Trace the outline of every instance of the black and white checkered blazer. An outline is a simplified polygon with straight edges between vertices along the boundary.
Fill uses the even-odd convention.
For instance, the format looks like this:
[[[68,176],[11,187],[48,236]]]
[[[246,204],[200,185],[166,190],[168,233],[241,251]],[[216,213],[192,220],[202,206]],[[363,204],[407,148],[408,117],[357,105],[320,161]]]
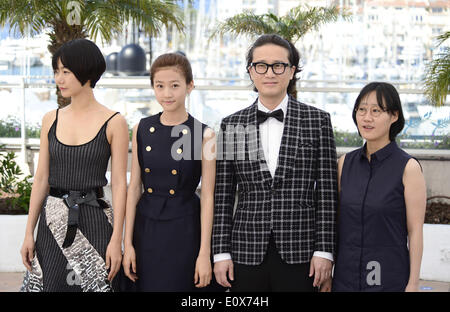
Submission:
[[[289,96],[283,134],[274,179],[270,174],[259,141],[259,128],[257,124],[257,101],[250,106],[223,119],[218,137],[216,173],[215,204],[212,244],[213,254],[230,253],[234,262],[249,265],[257,265],[261,263],[266,252],[271,230],[282,259],[289,264],[308,263],[315,251],[329,252],[335,255],[337,195],[337,171],[336,152],[332,126],[328,113],[297,101]],[[233,214],[236,191],[239,195],[236,209]]]

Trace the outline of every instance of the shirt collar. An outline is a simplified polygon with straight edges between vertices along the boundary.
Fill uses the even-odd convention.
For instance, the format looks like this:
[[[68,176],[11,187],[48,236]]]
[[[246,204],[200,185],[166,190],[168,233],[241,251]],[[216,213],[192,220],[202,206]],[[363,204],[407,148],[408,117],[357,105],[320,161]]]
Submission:
[[[258,110],[262,111],[266,113],[274,111],[280,109],[282,109],[285,117],[286,115],[288,103],[289,96],[286,94],[282,101],[271,111],[263,105],[260,101],[259,96],[258,98],[258,102],[257,107],[258,105]]]
[[[384,147],[371,155],[371,159],[375,159],[380,162],[382,161],[392,154],[398,148],[397,144],[394,140]],[[362,149],[361,147],[360,153],[361,157],[367,158],[366,153],[367,143],[365,143],[363,147]]]

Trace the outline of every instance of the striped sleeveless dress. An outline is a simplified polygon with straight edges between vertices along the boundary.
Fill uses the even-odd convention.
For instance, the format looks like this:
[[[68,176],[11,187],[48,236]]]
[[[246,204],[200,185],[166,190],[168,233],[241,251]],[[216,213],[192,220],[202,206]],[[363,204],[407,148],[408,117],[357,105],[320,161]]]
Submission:
[[[62,199],[48,195],[44,201],[39,221],[35,247],[35,256],[32,262],[32,272],[26,272],[21,291],[68,292],[95,291],[111,291],[118,290],[118,280],[117,276],[111,284],[107,279],[108,274],[105,264],[106,250],[112,234],[112,207],[99,198],[106,209],[86,204],[79,204],[78,228],[76,236],[72,246],[68,248],[62,248],[61,243],[66,233],[68,218],[68,209],[64,204]],[[48,133],[49,149],[49,184],[51,188],[55,188],[74,191],[82,191],[104,187],[108,183],[105,175],[111,154],[110,145],[107,140],[106,131],[108,121],[115,116],[118,112],[113,115],[106,121],[92,140],[82,145],[67,145],[59,141],[55,134],[58,123],[58,109],[55,120]]]

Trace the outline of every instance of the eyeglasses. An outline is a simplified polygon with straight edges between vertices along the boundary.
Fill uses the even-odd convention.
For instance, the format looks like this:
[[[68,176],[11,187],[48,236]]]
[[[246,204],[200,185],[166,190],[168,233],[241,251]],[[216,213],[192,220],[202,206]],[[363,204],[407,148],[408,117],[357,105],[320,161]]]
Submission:
[[[381,107],[374,106],[370,108],[370,115],[374,117],[376,117],[380,116],[381,113],[386,112],[386,110],[379,108]],[[356,110],[356,114],[359,116],[365,116],[366,114],[369,110],[367,107],[359,106]]]
[[[271,67],[274,74],[279,75],[283,74],[285,71],[286,67],[290,66],[289,65],[288,63],[280,63],[282,62],[277,63],[269,64],[262,62],[257,62],[253,63],[253,61],[250,65],[254,68],[256,73],[260,74],[264,74],[268,72],[269,67]]]

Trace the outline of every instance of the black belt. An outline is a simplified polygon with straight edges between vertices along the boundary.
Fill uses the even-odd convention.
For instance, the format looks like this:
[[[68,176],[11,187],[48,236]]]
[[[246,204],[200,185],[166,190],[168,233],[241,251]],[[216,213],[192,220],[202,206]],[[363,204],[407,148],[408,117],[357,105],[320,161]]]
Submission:
[[[94,188],[86,191],[72,191],[58,188],[50,187],[49,195],[56,197],[62,198],[65,195],[71,193],[69,192],[75,193],[73,192],[78,192],[83,195],[84,194],[85,195],[90,192],[93,191],[95,192],[97,198],[101,198],[104,197],[104,192],[102,187]]]
[[[50,196],[58,197],[63,199],[65,204],[69,208],[68,221],[68,226],[66,236],[62,246],[64,248],[71,246],[74,240],[76,235],[76,231],[78,227],[79,209],[79,204],[85,204],[101,208],[106,208],[109,206],[102,200],[98,200],[104,196],[103,188],[97,188],[89,190],[83,191],[75,191],[67,190],[56,188],[51,187],[49,193]]]

